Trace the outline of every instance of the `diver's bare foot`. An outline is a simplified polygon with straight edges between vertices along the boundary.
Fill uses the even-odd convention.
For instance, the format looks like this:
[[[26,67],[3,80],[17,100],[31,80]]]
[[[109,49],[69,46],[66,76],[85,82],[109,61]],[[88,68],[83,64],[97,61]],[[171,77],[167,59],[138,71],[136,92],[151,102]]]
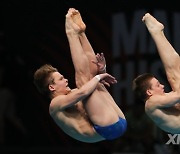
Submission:
[[[146,26],[148,30],[151,34],[156,34],[163,31],[164,27],[164,25],[158,21],[151,15],[148,13],[147,13],[143,16],[142,20],[146,25]]]
[[[73,11],[73,16],[72,17],[74,22],[78,25],[81,30],[81,32],[84,32],[86,28],[86,26],[83,21],[81,15],[79,11],[73,8],[72,7]]]
[[[65,29],[67,34],[73,34],[71,33],[77,34],[81,32],[82,31],[79,25],[76,24],[73,19],[74,15],[74,11],[76,11],[72,8],[71,7],[68,11],[68,13],[66,15]]]

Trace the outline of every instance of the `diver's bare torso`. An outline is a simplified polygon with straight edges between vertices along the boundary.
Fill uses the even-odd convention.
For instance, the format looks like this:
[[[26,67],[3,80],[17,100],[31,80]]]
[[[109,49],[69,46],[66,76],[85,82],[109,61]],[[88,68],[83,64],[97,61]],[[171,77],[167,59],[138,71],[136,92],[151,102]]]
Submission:
[[[97,142],[105,139],[96,133],[86,114],[85,110],[84,110],[82,102],[78,102],[78,103],[71,107],[72,108],[67,108],[67,109],[63,111],[51,112],[50,113],[51,116],[58,126],[67,134],[73,138],[80,141],[90,143]]]
[[[112,124],[118,121],[120,117],[124,119],[125,119],[124,115],[117,105],[114,101],[112,97],[104,86],[101,83],[101,86],[98,86],[96,90],[87,98],[82,101],[80,101],[74,105],[70,107],[69,107],[62,111],[62,110],[55,109],[54,105],[51,102],[49,112],[51,116],[58,126],[67,134],[73,138],[80,141],[85,142],[91,142],[89,143],[98,142],[104,140],[104,138],[98,134],[96,132],[94,129],[93,124],[97,124],[98,125],[104,123],[107,123],[109,119],[110,120],[112,121]],[[91,112],[91,115],[96,116],[96,118],[98,122],[98,124],[96,122],[92,121],[93,117],[86,113],[84,105],[82,105],[86,103],[86,106],[88,106],[87,103],[98,103],[94,106],[97,108],[93,108],[91,111],[96,110],[93,115]],[[103,119],[102,117],[103,116],[98,114],[102,114],[104,115]],[[106,111],[105,114],[101,112]],[[76,89],[71,90],[74,91],[78,89]],[[115,119],[117,116],[117,120]],[[100,106],[97,105],[100,104]],[[114,119],[111,118],[113,117]]]
[[[146,112],[149,117],[155,122],[157,126],[163,130],[168,133],[176,134],[180,133],[180,104],[176,104],[175,106],[166,108],[158,108],[152,111],[148,110],[145,105],[145,108]]]

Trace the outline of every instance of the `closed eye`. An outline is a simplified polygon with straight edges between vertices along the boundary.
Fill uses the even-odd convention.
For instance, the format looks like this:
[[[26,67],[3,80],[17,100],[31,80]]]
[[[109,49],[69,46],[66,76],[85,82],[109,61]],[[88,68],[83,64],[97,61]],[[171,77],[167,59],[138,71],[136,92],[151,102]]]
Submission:
[[[160,82],[157,82],[157,86],[160,87],[161,83],[160,85]]]
[[[63,74],[62,77],[61,75],[59,80],[63,80],[64,78]]]

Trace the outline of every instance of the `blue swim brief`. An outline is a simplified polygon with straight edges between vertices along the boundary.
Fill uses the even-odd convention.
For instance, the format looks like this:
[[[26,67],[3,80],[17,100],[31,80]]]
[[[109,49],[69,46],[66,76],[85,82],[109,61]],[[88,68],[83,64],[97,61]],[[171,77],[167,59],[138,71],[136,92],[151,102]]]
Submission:
[[[126,119],[120,118],[118,119],[120,120],[115,123],[111,125],[102,127],[97,125],[94,125],[94,127],[97,133],[103,137],[108,140],[112,140],[117,138],[121,136],[125,133],[127,126],[127,124]]]

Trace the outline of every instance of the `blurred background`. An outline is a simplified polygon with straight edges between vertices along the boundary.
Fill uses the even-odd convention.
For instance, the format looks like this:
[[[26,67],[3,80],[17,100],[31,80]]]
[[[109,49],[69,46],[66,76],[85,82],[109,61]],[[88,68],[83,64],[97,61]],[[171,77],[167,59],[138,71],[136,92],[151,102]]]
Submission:
[[[144,111],[144,104],[140,101],[134,98],[131,88],[132,80],[139,74],[145,72],[150,72],[156,75],[165,86],[167,92],[170,90],[163,67],[156,49],[155,45],[141,20],[146,11],[150,13],[165,25],[165,33],[169,40],[178,52],[180,49],[180,7],[173,1],[142,1],[138,0],[134,1],[126,0],[27,0],[1,0],[0,5],[1,12],[0,17],[0,103],[0,154],[7,153],[31,153],[58,154],[127,154],[179,154],[180,150],[180,145],[165,144],[169,139],[168,134],[157,128],[151,120],[146,115]],[[87,27],[86,32],[87,36],[93,47],[95,52],[103,52],[106,58],[108,72],[117,78],[118,84],[112,86],[108,89],[121,109],[124,113],[128,122],[128,130],[121,138],[111,141],[104,141],[97,143],[89,144],[80,142],[73,139],[68,136],[58,128],[49,115],[48,110],[48,103],[37,91],[33,84],[33,74],[35,70],[45,63],[49,63],[58,68],[61,73],[69,80],[69,85],[74,89],[74,70],[70,54],[69,46],[65,32],[65,15],[70,7],[78,8]]]

